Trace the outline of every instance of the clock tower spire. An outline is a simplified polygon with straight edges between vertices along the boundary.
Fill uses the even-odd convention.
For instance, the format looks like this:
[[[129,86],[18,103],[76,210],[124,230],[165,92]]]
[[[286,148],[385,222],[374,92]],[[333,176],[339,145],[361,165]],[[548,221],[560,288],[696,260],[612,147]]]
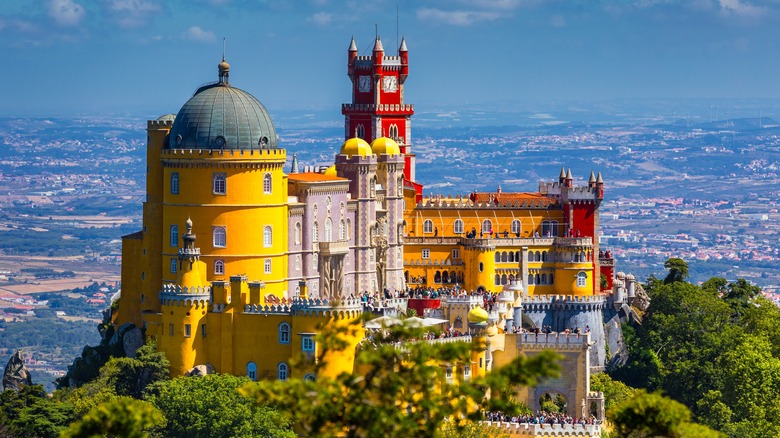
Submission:
[[[342,113],[345,117],[345,141],[351,138],[359,137],[370,143],[377,138],[384,137],[391,138],[397,142],[404,157],[404,179],[408,182],[407,186],[414,186],[418,196],[422,195],[422,186],[415,183],[415,168],[414,155],[411,149],[411,117],[414,113],[413,105],[404,103],[404,88],[408,73],[408,48],[403,37],[396,56],[390,56],[386,54],[379,36],[377,34],[371,56],[358,56],[357,47],[353,37],[348,50],[348,75],[352,83],[352,103],[342,104]]]

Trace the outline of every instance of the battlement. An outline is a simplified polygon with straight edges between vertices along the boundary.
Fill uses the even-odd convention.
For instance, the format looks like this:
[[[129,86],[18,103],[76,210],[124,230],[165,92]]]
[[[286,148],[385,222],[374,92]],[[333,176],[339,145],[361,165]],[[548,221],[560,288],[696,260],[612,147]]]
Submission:
[[[171,158],[188,159],[195,158],[200,159],[221,158],[219,159],[228,158],[249,159],[253,158],[262,159],[271,159],[286,160],[286,150],[281,148],[255,149],[166,149],[161,149],[161,154],[162,158]]]
[[[523,302],[531,304],[558,303],[572,303],[576,304],[595,303],[602,303],[606,301],[606,297],[603,295],[590,295],[586,296],[568,295],[534,295],[534,296],[523,297]]]
[[[601,424],[588,424],[584,425],[576,424],[537,424],[502,422],[494,422],[486,421],[481,423],[488,427],[496,428],[499,436],[515,438],[552,437],[601,437]]]
[[[591,340],[590,333],[554,333],[507,333],[506,336],[515,337],[518,343],[522,344],[524,349],[561,349],[584,348],[589,347]]]
[[[172,126],[174,121],[172,120],[148,120],[147,123],[147,130],[154,130],[162,128],[172,128]]]
[[[186,305],[207,306],[211,299],[212,295],[212,291],[211,287],[189,287],[172,284],[164,284],[162,290],[159,294],[160,301],[164,305]]]
[[[380,114],[384,113],[412,115],[414,112],[414,104],[356,104],[346,104],[342,104],[342,114],[373,112]]]
[[[363,303],[357,299],[336,300],[320,299],[308,299],[294,298],[286,303],[271,305],[263,305],[249,304],[244,307],[244,313],[249,314],[262,314],[267,315],[272,314],[326,316],[340,316],[357,317],[362,313],[363,307]]]
[[[484,301],[483,296],[479,295],[461,295],[459,296],[443,296],[441,299],[443,304],[468,304],[481,305]]]
[[[549,198],[531,197],[520,199],[498,199],[498,202],[484,201],[486,202],[476,202],[467,197],[461,195],[456,197],[450,196],[446,197],[439,195],[425,197],[418,203],[416,209],[461,209],[465,208],[480,209],[516,209],[520,208],[525,209],[546,209],[557,206],[559,201],[557,199]]]

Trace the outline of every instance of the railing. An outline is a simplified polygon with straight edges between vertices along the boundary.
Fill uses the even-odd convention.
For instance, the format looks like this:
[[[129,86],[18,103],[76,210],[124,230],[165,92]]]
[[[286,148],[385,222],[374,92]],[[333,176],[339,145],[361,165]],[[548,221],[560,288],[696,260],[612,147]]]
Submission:
[[[486,421],[481,423],[486,426],[496,428],[500,431],[500,436],[505,436],[515,438],[550,437],[601,437],[601,424],[538,424],[503,422],[494,422]]]
[[[342,104],[342,112],[360,111],[395,112],[414,112],[413,104],[378,104],[380,105],[372,104]]]
[[[406,236],[403,241],[407,244],[448,245],[454,245],[459,244],[468,247],[483,247],[487,246],[494,247],[502,246],[511,247],[519,247],[523,246],[534,247],[547,247],[551,246],[570,247],[580,246],[589,247],[593,247],[593,240],[589,237],[563,237],[519,238],[510,238],[496,237],[488,238],[484,237],[480,238],[448,237]]]

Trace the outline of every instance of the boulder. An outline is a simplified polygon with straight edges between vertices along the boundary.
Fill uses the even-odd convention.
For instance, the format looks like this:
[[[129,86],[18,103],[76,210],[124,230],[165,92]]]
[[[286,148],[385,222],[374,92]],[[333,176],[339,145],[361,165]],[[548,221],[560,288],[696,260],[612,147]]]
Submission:
[[[198,377],[216,373],[216,371],[211,364],[208,363],[203,365],[197,365],[186,372],[185,376],[190,377]]]
[[[123,336],[122,341],[124,352],[126,357],[131,358],[136,358],[136,351],[145,344],[144,334],[140,328],[133,326],[130,330],[126,331]]]
[[[32,385],[31,375],[25,367],[24,357],[21,350],[17,350],[12,356],[6,365],[3,377],[3,386],[4,390],[10,390],[19,391],[24,385]]]
[[[126,333],[132,330],[136,326],[132,323],[125,323],[120,326],[113,335],[108,344],[113,357],[114,356],[122,357],[126,355],[124,349],[123,339]]]
[[[650,303],[650,298],[640,283],[636,282],[636,294],[631,304],[641,312],[645,312],[648,308]]]

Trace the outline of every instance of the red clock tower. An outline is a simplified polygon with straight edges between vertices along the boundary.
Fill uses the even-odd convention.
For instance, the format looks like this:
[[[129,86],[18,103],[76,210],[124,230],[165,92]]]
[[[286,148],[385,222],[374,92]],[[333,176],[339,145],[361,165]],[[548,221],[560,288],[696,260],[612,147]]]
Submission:
[[[345,140],[358,136],[370,143],[376,138],[387,137],[394,139],[398,144],[405,158],[404,177],[408,184],[415,180],[415,168],[414,155],[411,151],[411,117],[414,113],[413,105],[404,103],[404,84],[408,74],[408,50],[404,39],[402,39],[397,56],[386,56],[380,39],[377,35],[371,56],[358,56],[357,46],[353,37],[348,50],[348,75],[352,83],[352,103],[342,105],[342,113],[345,117]],[[421,195],[422,187],[416,188],[417,184],[412,184]]]

